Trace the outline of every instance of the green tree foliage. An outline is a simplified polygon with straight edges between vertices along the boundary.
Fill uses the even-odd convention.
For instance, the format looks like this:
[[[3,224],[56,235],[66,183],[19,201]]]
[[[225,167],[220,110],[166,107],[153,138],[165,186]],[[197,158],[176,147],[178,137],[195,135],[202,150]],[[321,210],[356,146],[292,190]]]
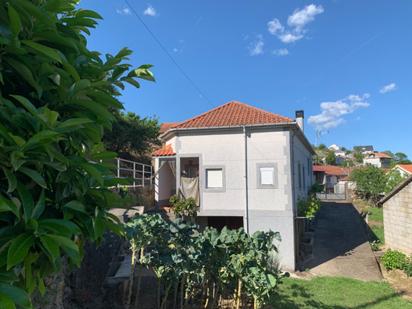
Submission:
[[[335,151],[329,150],[328,149],[325,159],[326,164],[331,165],[336,165],[336,156],[334,152]]]
[[[410,164],[411,162],[406,154],[401,152],[398,152],[394,154],[395,155],[391,157],[395,160],[396,164]]]
[[[31,308],[29,294],[38,289],[41,293],[45,293],[43,278],[59,269],[63,258],[67,258],[70,263],[79,265],[82,255],[82,245],[86,239],[99,241],[107,228],[119,232],[118,220],[107,211],[119,202],[118,197],[106,188],[119,183],[112,177],[109,165],[115,154],[105,151],[101,141],[103,131],[110,129],[115,118],[113,114],[123,107],[116,98],[127,82],[138,87],[138,78],[154,80],[148,64],[133,70],[125,61],[132,51],[124,48],[116,54],[103,57],[97,52],[88,50],[86,36],[101,17],[93,11],[78,9],[76,0],[11,0],[1,2],[0,9],[0,238],[0,308]]]
[[[123,153],[127,154],[133,158],[143,160],[152,149],[153,145],[158,144],[159,129],[160,127],[157,119],[153,118],[141,118],[137,115],[131,112],[126,113],[116,112],[115,115],[116,121],[115,121],[111,130],[106,130],[104,137],[104,142],[107,149],[119,153]]]
[[[361,198],[369,200],[374,203],[377,203],[379,199],[385,191],[386,187],[387,177],[383,169],[381,169],[372,165],[368,165],[363,167],[358,168],[352,171],[350,178],[352,181],[356,182],[356,194]]]
[[[354,157],[356,163],[363,163],[363,160],[364,156],[361,152],[357,151],[353,153],[353,157]]]
[[[402,176],[400,172],[396,170],[391,170],[386,176],[387,180],[386,182],[385,193],[389,193],[390,192],[406,178],[405,176]]]
[[[159,299],[160,308],[174,308],[173,304],[180,303],[179,308],[183,308],[185,304],[193,307],[216,308],[221,297],[233,299],[238,303],[247,297],[254,302],[257,308],[273,303],[276,297],[276,289],[281,277],[275,261],[277,249],[273,242],[279,239],[279,234],[272,232],[257,232],[249,236],[243,229],[235,230],[229,230],[225,228],[221,231],[211,228],[200,231],[197,226],[184,223],[180,220],[170,222],[166,221],[159,215],[142,215],[135,218],[127,225],[126,230],[131,243],[132,252],[141,252],[133,255],[140,258],[135,260],[131,263],[139,263],[154,270],[159,282],[164,288],[162,300]],[[128,305],[132,302],[132,290],[129,290]],[[134,298],[135,307],[139,307],[139,300]]]

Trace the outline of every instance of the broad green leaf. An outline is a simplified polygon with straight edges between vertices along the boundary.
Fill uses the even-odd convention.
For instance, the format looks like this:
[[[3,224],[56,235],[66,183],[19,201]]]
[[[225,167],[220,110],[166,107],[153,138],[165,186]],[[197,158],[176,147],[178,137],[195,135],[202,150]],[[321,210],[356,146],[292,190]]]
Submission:
[[[9,136],[13,139],[16,144],[17,145],[21,147],[22,146],[25,144],[25,140],[22,138],[16,135],[14,135],[10,133]]]
[[[101,173],[94,165],[94,164],[88,163],[81,164],[81,166],[90,176],[92,176],[99,185],[103,185],[104,181]]]
[[[46,255],[47,255],[53,264],[60,255],[59,244],[54,238],[50,237],[50,235],[43,235],[41,236],[40,237],[40,241],[43,246],[45,250]]]
[[[72,210],[83,213],[87,214],[86,208],[85,207],[80,201],[73,200],[64,205],[63,208],[71,209]]]
[[[17,187],[17,190],[19,195],[23,210],[23,215],[26,223],[31,218],[34,206],[34,203],[33,198],[28,189],[23,184],[19,183]]]
[[[0,308],[5,309],[16,309],[16,307],[14,301],[7,295],[3,293],[0,293]]]
[[[84,127],[82,126],[85,124],[93,123],[91,122],[93,121],[87,118],[71,118],[61,123],[56,127],[56,131],[61,132],[69,132],[76,129],[80,129]]]
[[[22,28],[22,24],[19,15],[15,9],[9,4],[8,9],[8,13],[10,22],[10,26],[13,33],[16,37],[18,35]]]
[[[28,46],[37,51],[48,57],[57,62],[60,63],[62,62],[62,58],[61,56],[56,49],[51,48],[33,41],[25,40],[20,41],[25,45]]]
[[[53,131],[48,130],[44,130],[32,136],[26,143],[26,145],[22,148],[26,149],[30,148],[33,146],[38,146],[45,142],[56,140],[60,135],[60,133]]]
[[[32,115],[37,116],[37,112],[38,114],[36,107],[26,98],[22,96],[18,95],[12,95],[10,96],[14,98],[24,106],[27,111],[29,111]]]
[[[76,17],[88,17],[96,19],[102,19],[101,15],[94,11],[81,9],[76,13]]]
[[[14,266],[22,262],[26,257],[30,249],[30,248],[34,243],[34,237],[31,235],[25,234],[21,234],[12,241],[8,250],[7,259],[7,270],[11,269]],[[1,289],[0,287],[0,291],[1,293]]]
[[[0,283],[0,293],[4,295],[6,295],[11,299],[12,299],[14,303],[20,306],[24,309],[32,309],[31,301],[29,295],[22,289],[18,287],[7,284]]]
[[[19,217],[19,208],[10,200],[0,195],[0,212],[7,212],[9,211],[16,215],[16,217]]]
[[[14,173],[10,170],[4,167],[3,166],[3,171],[6,176],[6,177],[8,181],[8,188],[7,192],[9,193],[13,192],[16,188],[17,184],[17,180]]]
[[[39,93],[41,92],[41,89],[38,83],[34,79],[32,71],[24,64],[15,60],[10,58],[6,58],[5,61],[30,85]]]
[[[36,171],[32,169],[24,167],[22,167],[18,170],[28,176],[35,182],[39,185],[44,188],[47,188],[47,186],[46,182],[42,176]]]
[[[62,219],[43,219],[38,221],[39,225],[39,228],[41,228],[47,231],[54,232],[52,233],[57,234],[65,236],[70,237],[79,233],[80,233],[80,231],[77,225],[72,222],[68,220]]]
[[[82,80],[77,81],[70,87],[69,91],[70,95],[74,95],[78,93],[80,91],[90,87],[91,86],[91,82],[89,80],[85,79],[80,79]]]
[[[45,193],[43,189],[42,191],[38,201],[33,210],[31,218],[32,217],[33,219],[37,219],[41,216],[45,209]]]

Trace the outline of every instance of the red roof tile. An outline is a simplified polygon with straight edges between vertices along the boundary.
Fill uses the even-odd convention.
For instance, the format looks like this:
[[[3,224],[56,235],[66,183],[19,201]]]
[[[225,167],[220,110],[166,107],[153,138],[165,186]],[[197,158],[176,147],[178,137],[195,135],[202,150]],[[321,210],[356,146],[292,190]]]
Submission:
[[[174,156],[176,154],[172,147],[172,145],[168,144],[169,145],[164,145],[163,147],[159,149],[154,151],[152,155],[155,156]]]
[[[407,172],[411,174],[412,174],[412,164],[400,164],[396,165],[398,166]]]
[[[174,127],[180,123],[181,122],[165,122],[160,125],[160,129],[159,132],[162,133],[163,133]]]
[[[313,165],[313,172],[323,172],[328,175],[343,176],[349,175],[349,169],[340,167],[339,166],[325,165]]]
[[[373,155],[377,158],[384,158],[391,159],[392,157],[386,153],[382,152],[375,152]]]
[[[267,124],[290,123],[293,119],[269,112],[263,110],[246,104],[235,101],[231,101],[202,114],[182,122],[173,128],[200,128],[215,127],[238,126],[246,125]]]

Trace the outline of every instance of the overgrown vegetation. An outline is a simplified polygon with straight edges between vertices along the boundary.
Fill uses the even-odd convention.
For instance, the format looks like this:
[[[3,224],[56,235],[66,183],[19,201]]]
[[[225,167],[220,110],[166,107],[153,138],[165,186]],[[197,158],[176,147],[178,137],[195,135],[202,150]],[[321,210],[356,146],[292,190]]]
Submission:
[[[148,64],[134,70],[126,62],[131,51],[125,48],[116,54],[103,57],[97,52],[88,50],[86,36],[101,17],[96,12],[77,8],[78,0],[67,0],[12,0],[2,1],[0,8],[0,227],[0,308],[32,308],[29,294],[37,290],[45,294],[44,278],[60,269],[66,258],[70,264],[79,265],[85,240],[99,241],[107,228],[119,233],[118,220],[109,213],[109,208],[118,205],[119,197],[106,188],[119,183],[112,176],[110,163],[116,154],[105,151],[102,142],[103,131],[110,129],[122,105],[116,98],[127,83],[138,86],[138,79],[154,80]]]
[[[307,198],[305,199],[299,199],[297,204],[298,210],[298,216],[309,218],[314,218],[316,214],[319,210],[321,205],[320,199],[316,198],[316,194],[309,194]]]
[[[179,304],[179,308],[197,307],[216,308],[225,299],[231,300],[233,307],[238,308],[253,303],[254,308],[260,308],[275,301],[277,286],[282,277],[277,266],[276,257],[277,249],[273,242],[279,241],[279,234],[274,232],[257,232],[249,236],[243,229],[235,230],[224,229],[220,231],[210,227],[201,232],[196,225],[186,224],[181,219],[174,222],[166,221],[159,215],[149,215],[145,214],[134,218],[127,226],[127,234],[130,241],[133,256],[132,263],[133,271],[138,263],[153,270],[158,278],[158,306],[163,309],[175,307],[171,304]],[[139,306],[140,283],[133,284],[134,276],[132,272],[127,303]],[[137,295],[132,299],[133,294]]]
[[[358,197],[363,199],[368,200],[375,204],[379,201],[385,191],[386,187],[387,177],[383,169],[371,165],[360,167],[353,170],[350,176],[350,180],[356,182],[356,187],[355,192]]]
[[[412,257],[409,257],[403,253],[399,251],[388,249],[381,258],[381,261],[386,270],[396,270],[396,269],[404,271],[407,275],[408,277],[412,276]]]
[[[196,217],[198,208],[195,199],[191,198],[187,198],[187,199],[179,197],[178,195],[173,195],[169,200],[173,208],[173,212],[174,212],[176,216],[183,218],[192,217],[190,218]]]

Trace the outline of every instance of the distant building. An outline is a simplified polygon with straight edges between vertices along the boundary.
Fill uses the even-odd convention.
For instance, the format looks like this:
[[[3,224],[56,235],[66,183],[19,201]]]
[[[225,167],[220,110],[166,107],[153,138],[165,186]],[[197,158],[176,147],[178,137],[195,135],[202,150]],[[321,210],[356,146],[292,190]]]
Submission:
[[[315,182],[319,184],[324,185],[324,191],[327,193],[341,193],[344,189],[349,173],[349,169],[331,165],[313,165],[312,169]]]
[[[359,152],[365,155],[368,154],[374,153],[374,147],[372,145],[369,145],[365,146],[354,146],[353,149],[354,152]]]
[[[341,147],[335,144],[333,144],[329,146],[328,149],[333,151],[335,152],[341,149]]]
[[[371,165],[381,168],[389,168],[392,160],[391,156],[385,153],[381,152],[375,152],[367,154],[363,160],[363,164],[366,165],[370,164]]]
[[[398,171],[401,175],[401,176],[405,177],[410,176],[412,175],[412,164],[398,164],[392,169]]]

